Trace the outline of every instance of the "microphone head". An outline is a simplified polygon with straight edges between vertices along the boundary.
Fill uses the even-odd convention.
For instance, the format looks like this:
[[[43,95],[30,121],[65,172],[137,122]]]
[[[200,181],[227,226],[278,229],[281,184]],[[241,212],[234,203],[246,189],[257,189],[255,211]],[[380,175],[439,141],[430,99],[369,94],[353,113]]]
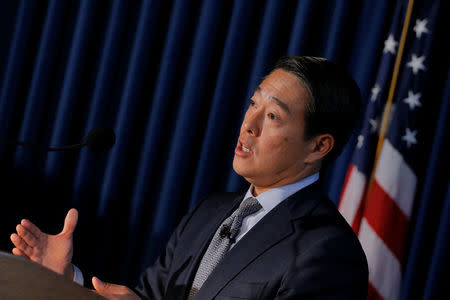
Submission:
[[[97,152],[103,152],[109,150],[115,144],[116,138],[114,131],[110,128],[97,128],[90,131],[87,136],[85,141],[85,145],[92,151]]]
[[[230,227],[226,225],[222,225],[222,227],[219,234],[220,234],[221,237],[224,238],[228,236],[228,238],[231,234],[230,229]]]

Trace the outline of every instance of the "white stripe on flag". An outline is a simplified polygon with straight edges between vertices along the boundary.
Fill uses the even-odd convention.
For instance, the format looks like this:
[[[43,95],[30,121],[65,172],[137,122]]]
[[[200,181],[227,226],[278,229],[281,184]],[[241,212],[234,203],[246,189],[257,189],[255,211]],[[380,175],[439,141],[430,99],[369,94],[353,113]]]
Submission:
[[[369,267],[369,280],[381,296],[386,300],[397,299],[399,291],[401,278],[401,267],[399,262],[391,251],[386,246],[370,226],[364,217],[361,222],[361,225],[359,233],[359,238],[367,258]]]
[[[358,168],[354,165],[351,166],[351,172],[347,184],[343,193],[339,207],[340,212],[351,226],[352,226],[357,211],[360,205],[362,199],[366,184],[367,180],[365,175],[357,169]]]
[[[382,149],[376,169],[375,178],[384,191],[392,198],[408,218],[410,217],[413,203],[415,190],[417,182],[417,179],[414,173],[404,160],[401,154],[394,148],[390,142],[386,139],[383,143]]]

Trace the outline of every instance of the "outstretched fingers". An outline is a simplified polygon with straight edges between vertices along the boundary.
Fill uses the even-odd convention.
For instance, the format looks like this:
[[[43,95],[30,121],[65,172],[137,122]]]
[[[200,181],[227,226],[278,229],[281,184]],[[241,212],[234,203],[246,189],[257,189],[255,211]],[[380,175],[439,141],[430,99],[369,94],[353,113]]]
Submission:
[[[29,246],[34,247],[38,244],[38,240],[37,237],[23,226],[19,224],[19,225],[16,226],[16,230],[20,238],[22,238]]]
[[[12,242],[16,247],[19,250],[28,257],[32,255],[33,251],[32,247],[29,246],[21,237],[14,233],[12,234],[11,234],[10,238]]]
[[[20,249],[16,248],[13,248],[12,251],[13,254],[17,256],[21,256],[29,259],[29,257],[23,253]]]
[[[36,237],[40,237],[42,233],[39,228],[30,221],[26,219],[22,219],[20,226],[21,225],[30,232]]]

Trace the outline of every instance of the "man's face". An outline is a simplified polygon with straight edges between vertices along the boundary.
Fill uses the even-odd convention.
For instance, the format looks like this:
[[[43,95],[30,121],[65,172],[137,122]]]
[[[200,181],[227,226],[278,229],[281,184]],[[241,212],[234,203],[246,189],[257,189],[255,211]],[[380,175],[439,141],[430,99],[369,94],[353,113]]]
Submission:
[[[312,149],[311,142],[304,140],[304,114],[305,104],[309,97],[308,91],[294,75],[281,69],[277,69],[268,76],[257,88],[252,97],[241,127],[239,139],[235,151],[233,166],[234,170],[257,188],[259,192],[275,187],[291,183],[305,177],[305,160]]]

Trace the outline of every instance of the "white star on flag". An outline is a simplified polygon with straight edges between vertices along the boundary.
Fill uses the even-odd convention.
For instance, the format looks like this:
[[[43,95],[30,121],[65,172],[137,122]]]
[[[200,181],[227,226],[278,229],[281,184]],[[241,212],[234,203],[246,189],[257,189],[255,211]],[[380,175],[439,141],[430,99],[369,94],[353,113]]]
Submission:
[[[412,144],[417,144],[416,133],[417,135],[417,130],[412,131],[408,128],[406,128],[406,130],[405,134],[402,138],[402,140],[403,140],[407,143],[407,147],[410,148]]]
[[[422,33],[429,33],[429,31],[426,27],[427,21],[428,23],[427,19],[422,20],[418,19],[417,18],[415,26],[413,29],[416,33],[416,37],[419,38],[421,37]]]
[[[423,63],[425,59],[425,55],[419,57],[414,54],[412,54],[411,61],[407,63],[407,66],[412,68],[413,72],[415,75],[417,74],[419,70],[425,70],[425,67]]]
[[[364,137],[363,135],[359,135],[357,139],[358,139],[357,144],[357,148],[360,149],[363,145],[364,141]]]
[[[421,105],[420,99],[421,95],[421,93],[414,94],[410,89],[408,92],[408,97],[404,99],[404,102],[408,104],[410,109],[412,110],[416,107],[420,107]]]
[[[392,34],[391,33],[386,41],[385,39],[383,53],[390,53],[395,54],[396,48],[396,47],[398,44],[398,42],[394,40],[394,38]]]
[[[376,84],[371,90],[371,101],[375,101],[378,96],[379,93],[381,89],[380,88],[378,84]]]
[[[371,126],[371,133],[373,133],[377,131],[378,129],[378,127],[379,123],[377,119],[369,119],[369,122]]]

